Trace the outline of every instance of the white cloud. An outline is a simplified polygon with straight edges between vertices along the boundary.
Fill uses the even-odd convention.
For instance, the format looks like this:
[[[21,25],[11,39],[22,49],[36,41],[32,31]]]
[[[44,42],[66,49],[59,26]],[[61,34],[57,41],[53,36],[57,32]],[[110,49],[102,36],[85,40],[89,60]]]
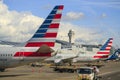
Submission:
[[[78,20],[84,17],[84,13],[80,12],[68,12],[64,17],[63,15],[63,20],[68,20],[66,21],[74,20]]]
[[[0,5],[0,37],[2,37],[2,40],[18,41],[24,41],[28,40],[29,37],[33,35],[31,34],[35,33],[33,32],[38,28],[38,24],[39,25],[42,23],[43,19],[44,18],[40,18],[33,15],[29,12],[20,12],[20,13],[16,11],[9,11],[7,6],[1,2]]]
[[[8,8],[5,4],[1,3],[0,4],[0,39],[2,40],[6,40],[19,42],[23,41],[21,42],[28,40],[33,34],[40,24],[43,22],[43,18],[40,18],[35,16],[29,12],[20,12],[20,13],[16,11],[12,11],[8,10]],[[75,36],[73,37],[74,39],[72,40],[79,39],[79,40],[82,39],[84,41],[96,43],[94,40],[99,37],[101,37],[101,34],[92,35],[89,33],[96,33],[97,30],[96,29],[92,29],[81,26],[75,25],[71,23],[65,22],[61,22],[60,28],[59,31],[58,37],[60,40],[62,35],[63,36],[67,36],[68,31],[71,29],[75,32]],[[81,13],[70,12],[66,14],[66,19],[71,20],[75,20],[80,19],[84,17],[84,15],[85,14]],[[67,37],[63,37],[62,39],[64,38],[64,40],[68,40],[68,38]]]
[[[107,14],[106,13],[102,13],[100,17],[102,18],[106,18],[107,16]]]
[[[67,36],[69,35],[67,35],[70,29],[72,29],[75,33],[74,37],[73,38],[74,41],[77,41],[81,43],[84,42],[90,44],[98,44],[100,42],[101,44],[101,41],[98,40],[104,39],[103,38],[102,34],[103,36],[104,32],[100,33],[98,29],[89,28],[83,27],[85,26],[80,26],[69,23],[63,23],[62,21],[61,25],[58,36],[60,40],[61,39],[66,40],[68,41],[68,37]],[[82,40],[82,42],[79,41]],[[93,34],[94,33],[96,34]]]

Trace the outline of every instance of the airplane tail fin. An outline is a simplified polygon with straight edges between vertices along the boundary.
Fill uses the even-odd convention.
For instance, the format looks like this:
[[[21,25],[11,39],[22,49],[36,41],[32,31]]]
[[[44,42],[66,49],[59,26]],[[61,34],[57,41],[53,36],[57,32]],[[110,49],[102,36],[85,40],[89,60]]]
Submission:
[[[56,38],[57,36],[57,34],[60,22],[62,14],[62,11],[64,7],[63,5],[58,5],[57,7],[56,5],[48,16],[44,21],[42,24],[35,33],[30,40],[26,43],[25,47],[39,47],[43,45],[46,45],[50,47],[54,47]]]
[[[105,60],[114,60],[118,58],[119,58],[120,53],[120,49],[117,50],[112,54],[109,56],[110,57]]]
[[[110,53],[111,47],[112,49],[113,38],[109,38],[105,44],[100,48],[100,52],[99,50],[94,57],[95,58],[103,58],[101,59],[105,58],[109,58],[108,57]]]

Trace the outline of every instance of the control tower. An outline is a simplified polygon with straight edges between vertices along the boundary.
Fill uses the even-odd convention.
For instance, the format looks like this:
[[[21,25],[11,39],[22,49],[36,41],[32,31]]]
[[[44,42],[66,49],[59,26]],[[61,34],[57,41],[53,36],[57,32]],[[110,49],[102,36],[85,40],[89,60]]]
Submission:
[[[72,43],[72,39],[75,33],[73,32],[75,31],[69,30],[68,34],[69,40],[70,45]]]

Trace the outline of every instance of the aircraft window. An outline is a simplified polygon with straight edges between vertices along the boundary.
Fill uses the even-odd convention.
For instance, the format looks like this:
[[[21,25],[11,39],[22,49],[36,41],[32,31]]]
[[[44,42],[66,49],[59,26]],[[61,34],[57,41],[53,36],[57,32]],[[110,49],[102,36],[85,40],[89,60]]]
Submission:
[[[5,56],[5,54],[2,55]]]
[[[11,55],[12,57],[12,54]]]

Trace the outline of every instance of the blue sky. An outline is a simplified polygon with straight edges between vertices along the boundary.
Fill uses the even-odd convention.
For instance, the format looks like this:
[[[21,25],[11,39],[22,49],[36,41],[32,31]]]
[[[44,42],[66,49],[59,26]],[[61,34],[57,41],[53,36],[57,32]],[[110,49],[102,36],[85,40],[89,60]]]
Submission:
[[[62,22],[64,22],[72,24],[77,25],[77,27],[81,26],[87,29],[97,29],[97,31],[93,32],[93,33],[102,34],[104,31],[105,35],[103,36],[108,37],[115,37],[117,42],[120,41],[120,36],[119,38],[120,32],[119,33],[120,25],[120,1],[118,0],[3,0],[3,3],[8,6],[9,11],[25,12],[29,12],[33,14],[32,15],[42,18],[46,18],[46,16],[55,5],[63,4],[65,7],[63,13],[63,17]],[[69,13],[71,12],[75,14],[80,14],[74,19],[68,18],[69,17],[71,17]],[[66,17],[67,15],[67,19],[65,19],[63,18]],[[90,33],[92,34],[92,32]]]
[[[119,28],[119,23],[120,15],[119,17],[120,9],[120,1],[110,0],[95,0],[97,1],[93,0],[41,0],[43,1],[39,0],[4,0],[4,2],[9,8],[9,10],[15,10],[19,12],[28,11],[32,13],[34,15],[45,18],[46,16],[49,12],[49,10],[50,10],[56,5],[61,4],[65,5],[64,14],[63,12],[64,16],[67,12],[73,11],[71,12],[81,12],[85,14],[85,15],[84,19],[77,20],[75,21],[70,21],[72,22],[79,25],[87,25],[89,27],[93,27],[100,26],[101,28],[100,24],[104,24],[103,27],[107,26],[105,27],[109,28],[107,27],[112,27]]]

